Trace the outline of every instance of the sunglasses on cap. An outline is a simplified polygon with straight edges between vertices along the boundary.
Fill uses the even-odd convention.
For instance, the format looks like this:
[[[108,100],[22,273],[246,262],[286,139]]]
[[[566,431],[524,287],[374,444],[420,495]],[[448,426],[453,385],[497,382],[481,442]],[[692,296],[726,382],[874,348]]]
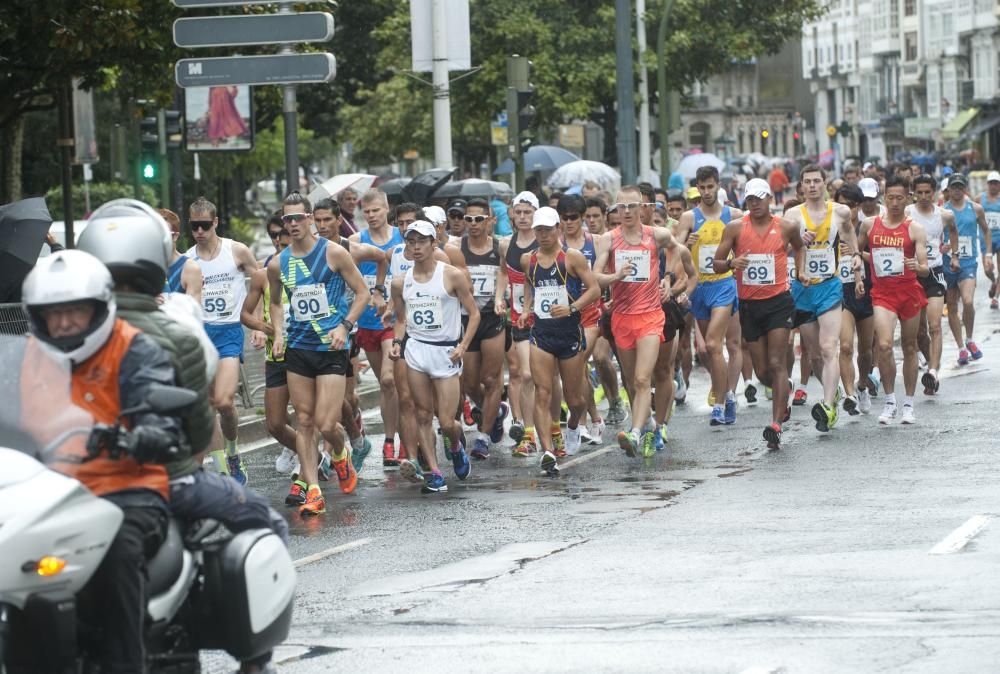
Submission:
[[[210,230],[214,225],[214,221],[210,220],[193,220],[189,222],[192,231],[200,231],[198,230],[206,231]]]
[[[293,213],[285,214],[281,216],[282,221],[286,223],[301,222],[309,216],[309,213],[299,212],[301,213]]]
[[[470,223],[476,223],[476,224],[484,222],[490,217],[486,215],[464,215],[463,218],[465,222]]]

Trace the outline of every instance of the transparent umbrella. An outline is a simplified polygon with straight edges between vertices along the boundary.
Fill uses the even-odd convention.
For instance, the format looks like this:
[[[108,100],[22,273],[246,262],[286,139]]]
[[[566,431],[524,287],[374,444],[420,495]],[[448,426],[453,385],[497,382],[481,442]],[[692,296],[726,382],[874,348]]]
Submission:
[[[550,176],[546,183],[549,187],[566,187],[574,185],[582,185],[589,181],[595,182],[602,188],[608,188],[620,184],[621,174],[613,168],[602,162],[587,160],[577,160],[562,165]]]

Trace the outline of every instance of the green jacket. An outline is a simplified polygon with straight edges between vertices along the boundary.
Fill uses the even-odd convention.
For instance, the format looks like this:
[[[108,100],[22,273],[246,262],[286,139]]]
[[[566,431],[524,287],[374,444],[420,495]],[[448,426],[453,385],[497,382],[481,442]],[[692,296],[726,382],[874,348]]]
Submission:
[[[191,454],[198,454],[208,449],[214,432],[215,414],[209,400],[209,384],[204,353],[199,339],[186,328],[172,320],[160,310],[154,296],[128,292],[116,292],[117,315],[149,336],[168,353],[175,370],[177,385],[198,393],[199,400],[183,419],[183,427],[190,444]],[[194,473],[199,467],[193,456],[189,455],[166,466],[171,479]]]

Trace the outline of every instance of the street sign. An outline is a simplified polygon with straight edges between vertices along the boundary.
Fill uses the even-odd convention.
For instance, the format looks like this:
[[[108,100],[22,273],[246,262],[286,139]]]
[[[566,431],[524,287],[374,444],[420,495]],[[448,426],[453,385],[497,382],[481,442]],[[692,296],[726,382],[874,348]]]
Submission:
[[[310,42],[325,42],[330,40],[334,33],[334,20],[331,14],[323,12],[305,12],[284,14],[239,15],[187,18],[177,19],[173,25],[173,41],[178,47],[189,48],[258,45]]]
[[[173,0],[173,4],[179,8],[190,9],[217,7],[226,7],[241,6],[259,4],[273,4],[274,0]]]
[[[505,125],[500,125],[494,122],[491,126],[491,144],[495,146],[504,146],[508,144],[509,140],[508,127]]]
[[[222,57],[179,60],[175,67],[175,80],[180,87],[211,86],[296,84],[305,83],[323,83],[332,80],[336,74],[336,61],[333,55],[328,53],[309,53],[305,54],[281,54],[275,55]]]

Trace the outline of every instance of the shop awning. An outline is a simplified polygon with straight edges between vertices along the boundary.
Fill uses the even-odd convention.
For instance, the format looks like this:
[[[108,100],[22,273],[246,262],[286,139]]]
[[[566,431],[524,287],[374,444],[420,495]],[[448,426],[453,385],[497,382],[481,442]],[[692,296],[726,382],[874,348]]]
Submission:
[[[962,135],[963,137],[973,139],[986,132],[1000,125],[1000,115],[979,120],[975,126],[970,126]]]
[[[962,111],[946,124],[942,129],[942,137],[946,139],[953,139],[959,137],[964,129],[976,118],[979,112],[979,108],[969,108]]]

